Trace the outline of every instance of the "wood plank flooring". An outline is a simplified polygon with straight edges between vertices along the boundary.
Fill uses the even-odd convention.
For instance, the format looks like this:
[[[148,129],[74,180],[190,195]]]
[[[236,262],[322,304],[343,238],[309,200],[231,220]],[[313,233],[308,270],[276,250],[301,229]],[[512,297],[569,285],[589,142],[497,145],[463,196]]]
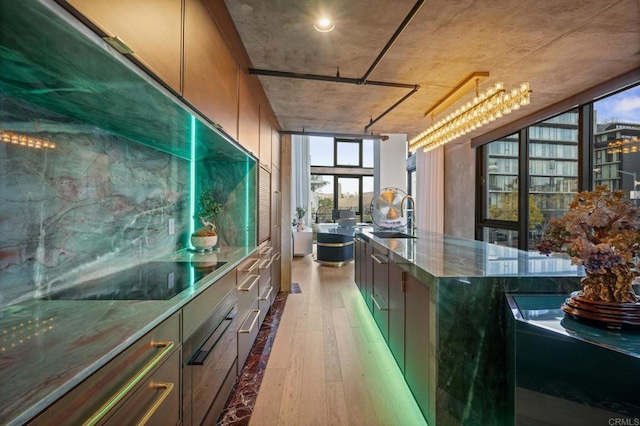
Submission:
[[[364,303],[354,281],[353,262],[340,268],[326,267],[314,262],[312,256],[294,257],[292,268],[292,282],[298,282],[303,293],[289,294],[251,418],[250,425],[397,425],[406,426],[426,424],[395,362]]]

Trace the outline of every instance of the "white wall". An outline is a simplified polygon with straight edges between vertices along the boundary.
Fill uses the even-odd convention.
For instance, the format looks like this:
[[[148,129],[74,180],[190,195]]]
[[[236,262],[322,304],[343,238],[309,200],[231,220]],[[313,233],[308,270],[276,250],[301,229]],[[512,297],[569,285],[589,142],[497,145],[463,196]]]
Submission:
[[[388,134],[389,139],[385,141],[375,140],[374,145],[374,191],[378,192],[381,188],[390,187],[394,187],[406,192],[407,188],[406,157],[407,159],[407,138],[406,134]]]

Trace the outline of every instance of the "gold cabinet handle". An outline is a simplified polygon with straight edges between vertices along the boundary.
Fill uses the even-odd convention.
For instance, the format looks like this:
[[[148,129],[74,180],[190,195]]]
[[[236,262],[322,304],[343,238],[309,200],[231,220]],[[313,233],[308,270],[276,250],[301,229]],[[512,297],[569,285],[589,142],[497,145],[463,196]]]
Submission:
[[[267,266],[260,266],[259,269],[269,269],[271,266],[274,260],[274,258],[271,258],[270,261],[269,261]],[[264,261],[263,263],[265,263]]]
[[[246,272],[250,272],[260,263],[260,259],[256,259],[255,262],[253,262],[251,266],[247,268],[239,268],[239,271]]]
[[[383,311],[388,311],[388,308],[386,307],[381,307],[381,305],[377,300],[375,296],[377,295],[373,294],[372,293],[371,297],[374,303],[378,309],[378,310]]]
[[[261,276],[257,275],[249,275],[238,288],[239,291],[247,292],[251,291],[251,290],[259,280]],[[247,287],[246,283],[253,277],[253,281]]]
[[[272,252],[273,248],[274,247],[264,247],[259,254],[267,256],[268,255]]]
[[[266,295],[261,296],[259,300],[264,301],[269,299],[272,292],[273,288],[271,285],[269,288],[268,286],[268,290]]]
[[[121,401],[126,397],[133,388],[143,380],[147,373],[151,370],[166,356],[170,353],[174,346],[174,342],[157,342],[151,341],[150,345],[159,348],[163,348],[160,352],[153,357],[144,367],[121,388],[102,406],[87,420],[83,424],[83,426],[92,426],[97,424],[102,419]]]
[[[255,316],[248,329],[246,328],[242,328],[237,331],[240,333],[246,334],[244,333],[250,333],[256,323],[258,319],[260,314],[260,310],[253,310],[252,312]],[[250,317],[247,317],[247,321],[248,319]]]
[[[138,422],[137,425],[141,426],[145,425],[152,416],[158,409],[164,401],[172,391],[174,387],[174,383],[157,383],[151,382],[149,387],[156,389],[164,389],[163,391],[157,399],[145,414]]]
[[[371,257],[372,258],[379,264],[386,264],[388,263],[388,259],[386,257],[379,255],[376,254],[372,254]]]

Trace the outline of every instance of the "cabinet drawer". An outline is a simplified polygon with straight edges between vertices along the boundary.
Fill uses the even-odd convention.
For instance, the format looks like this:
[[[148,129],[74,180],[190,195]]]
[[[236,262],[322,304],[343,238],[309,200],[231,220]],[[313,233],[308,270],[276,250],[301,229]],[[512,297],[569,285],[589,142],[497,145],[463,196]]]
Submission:
[[[281,285],[280,280],[281,282],[281,253],[279,252],[274,255],[274,259],[272,264],[272,268],[271,272],[272,276],[271,284],[274,289],[272,293],[272,304],[280,289]]]
[[[107,419],[106,424],[119,425],[143,424],[154,425],[176,425],[180,423],[180,351],[176,351],[166,360],[124,404]]]
[[[240,373],[252,346],[257,336],[260,327],[259,324],[260,313],[258,301],[256,300],[255,304],[247,316],[240,325],[238,331],[238,373]]]
[[[259,269],[260,281],[260,287],[259,294],[262,295],[262,293],[266,287],[270,286],[271,276],[271,265],[274,259],[265,259],[260,265]]]
[[[150,374],[180,346],[180,314],[177,313],[152,330],[115,358],[56,402],[33,420],[32,424],[40,425],[63,424],[82,424],[98,412],[112,397],[121,396],[122,398],[114,401],[109,410],[104,410],[106,414],[101,421],[120,407]],[[178,394],[179,390],[174,388],[174,393]],[[126,387],[129,392],[123,392]]]
[[[267,245],[266,245],[259,249],[259,255],[261,260],[269,259],[272,257],[273,251],[273,247],[271,247],[268,242]]]
[[[183,308],[183,340],[186,341],[192,334],[196,330],[201,326],[204,321],[211,317],[211,314],[215,311],[217,307],[227,296],[231,292],[235,290],[236,284],[236,276],[232,271],[221,278],[190,302]],[[229,310],[220,313],[221,317],[217,319],[219,323]]]
[[[238,345],[237,340],[238,319],[237,312],[234,308],[219,326],[209,335],[207,339],[194,353],[185,365],[183,372],[183,425],[198,425],[203,424],[203,419],[210,413],[212,404],[223,388],[225,383],[230,375],[235,379],[237,369],[236,365]],[[227,394],[221,397],[226,401]]]
[[[259,307],[260,313],[259,324],[261,325],[265,318],[270,308],[272,301],[273,287],[269,285],[263,291],[260,296],[259,301]]]
[[[252,256],[246,259],[236,268],[237,274],[237,280],[238,284],[242,283],[248,275],[258,275],[258,267],[260,263],[259,257],[256,252]]]
[[[259,295],[259,285],[260,277],[257,275],[250,275],[245,278],[245,280],[238,285],[237,293],[238,305],[238,316],[243,320],[249,313],[258,299]]]

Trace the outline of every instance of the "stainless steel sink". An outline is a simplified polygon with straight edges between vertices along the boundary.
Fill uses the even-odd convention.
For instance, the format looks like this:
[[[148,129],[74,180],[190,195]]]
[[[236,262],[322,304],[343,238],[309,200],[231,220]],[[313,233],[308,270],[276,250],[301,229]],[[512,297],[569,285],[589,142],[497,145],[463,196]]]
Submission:
[[[415,236],[405,233],[397,231],[375,231],[371,233],[376,237],[381,238],[416,238]]]

